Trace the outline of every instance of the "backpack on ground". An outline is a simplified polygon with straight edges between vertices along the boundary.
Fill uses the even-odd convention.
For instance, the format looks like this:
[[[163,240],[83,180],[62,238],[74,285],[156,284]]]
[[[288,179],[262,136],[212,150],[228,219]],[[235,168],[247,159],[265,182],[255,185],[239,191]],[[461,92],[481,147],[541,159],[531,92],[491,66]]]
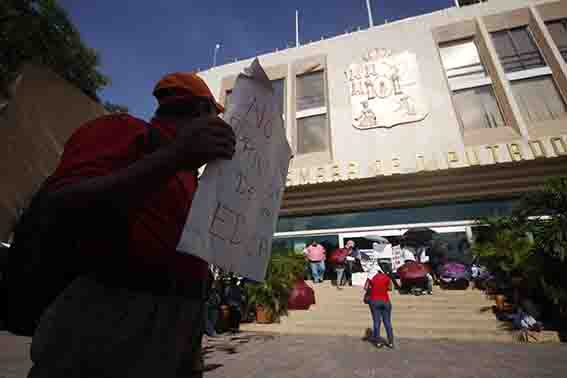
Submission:
[[[126,244],[126,217],[120,214],[105,214],[94,209],[93,213],[84,214],[54,209],[47,200],[47,188],[48,178],[33,197],[30,204],[20,218],[14,230],[14,238],[0,269],[0,298],[2,302],[0,309],[0,323],[7,331],[20,336],[32,337],[44,311],[69,284],[79,276],[92,270],[94,266],[80,252],[80,242],[88,237],[92,238],[94,230],[83,223],[89,220],[105,225],[104,230],[111,232],[103,236]],[[158,148],[161,136],[159,130],[151,127],[143,139],[145,153],[151,153]]]

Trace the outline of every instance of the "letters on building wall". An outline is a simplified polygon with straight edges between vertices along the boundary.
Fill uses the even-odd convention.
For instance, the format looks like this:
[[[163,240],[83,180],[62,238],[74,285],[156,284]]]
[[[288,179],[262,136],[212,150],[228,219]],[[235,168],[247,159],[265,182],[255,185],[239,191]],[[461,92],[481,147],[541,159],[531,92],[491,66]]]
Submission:
[[[391,127],[401,124],[421,121],[427,116],[428,111],[422,97],[419,82],[419,73],[416,55],[409,52],[394,54],[388,49],[373,49],[365,55],[361,64],[354,63],[349,66],[345,73],[351,97],[352,115],[352,125],[359,129],[367,129],[381,127]]]
[[[363,162],[354,161],[346,162],[336,162],[327,165],[304,168],[294,168],[289,170],[286,183],[287,187],[302,185],[323,183],[392,175],[417,173],[417,172],[490,165],[538,159],[553,158],[567,155],[567,135],[530,140],[519,140],[508,143],[483,145],[468,147],[461,151],[457,150],[441,152],[433,154],[416,153],[414,158],[405,160],[398,156],[385,159]]]

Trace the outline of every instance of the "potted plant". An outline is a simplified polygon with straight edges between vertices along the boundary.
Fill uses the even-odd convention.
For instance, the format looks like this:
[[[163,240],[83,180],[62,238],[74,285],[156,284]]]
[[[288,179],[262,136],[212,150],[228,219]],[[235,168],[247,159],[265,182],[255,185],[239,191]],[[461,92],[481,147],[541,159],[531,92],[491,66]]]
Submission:
[[[279,307],[277,294],[269,284],[263,283],[265,284],[250,285],[248,289],[249,301],[255,306],[256,314],[256,321],[259,323],[273,323],[276,319],[276,315],[279,311]]]
[[[250,304],[255,306],[257,321],[261,323],[270,323],[279,320],[280,316],[287,314],[289,295],[298,277],[301,277],[303,270],[303,260],[291,253],[274,251],[269,263],[264,283],[248,284],[246,286],[247,294]]]

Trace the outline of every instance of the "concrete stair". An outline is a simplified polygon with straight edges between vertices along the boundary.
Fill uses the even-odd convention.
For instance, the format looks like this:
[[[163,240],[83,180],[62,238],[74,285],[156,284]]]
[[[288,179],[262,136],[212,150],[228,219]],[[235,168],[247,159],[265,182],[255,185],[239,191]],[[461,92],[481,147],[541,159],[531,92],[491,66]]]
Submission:
[[[510,332],[502,327],[501,323],[497,321],[491,310],[492,303],[482,292],[475,290],[456,291],[444,290],[435,287],[434,294],[421,296],[401,295],[396,292],[391,292],[391,299],[393,307],[392,321],[396,337],[420,339],[440,339],[512,342],[513,338]],[[248,331],[306,335],[337,335],[360,337],[364,336],[366,329],[371,327],[372,323],[368,306],[362,302],[363,289],[359,287],[347,287],[339,290],[328,282],[315,285],[309,282],[315,291],[317,304],[306,311],[290,311],[289,316],[282,318],[280,323],[267,325],[259,324],[243,324],[242,329]]]

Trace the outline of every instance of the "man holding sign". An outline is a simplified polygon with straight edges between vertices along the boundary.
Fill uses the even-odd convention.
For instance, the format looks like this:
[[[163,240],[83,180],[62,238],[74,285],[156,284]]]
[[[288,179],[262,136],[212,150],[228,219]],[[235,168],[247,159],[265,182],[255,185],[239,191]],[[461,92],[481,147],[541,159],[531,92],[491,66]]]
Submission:
[[[177,73],[164,76],[153,90],[160,106],[150,124],[125,114],[108,115],[89,122],[74,133],[67,143],[57,170],[47,183],[47,200],[53,209],[71,219],[75,226],[68,232],[82,235],[77,251],[88,271],[72,282],[45,311],[36,329],[31,348],[32,368],[28,377],[174,377],[178,376],[191,377],[194,362],[199,360],[204,310],[204,295],[208,264],[198,257],[177,253],[176,249],[189,209],[193,214],[195,203],[193,199],[197,186],[197,169],[204,164],[223,159],[231,159],[235,149],[235,137],[232,128],[217,115],[225,110],[214,98],[204,81],[193,73]]]

